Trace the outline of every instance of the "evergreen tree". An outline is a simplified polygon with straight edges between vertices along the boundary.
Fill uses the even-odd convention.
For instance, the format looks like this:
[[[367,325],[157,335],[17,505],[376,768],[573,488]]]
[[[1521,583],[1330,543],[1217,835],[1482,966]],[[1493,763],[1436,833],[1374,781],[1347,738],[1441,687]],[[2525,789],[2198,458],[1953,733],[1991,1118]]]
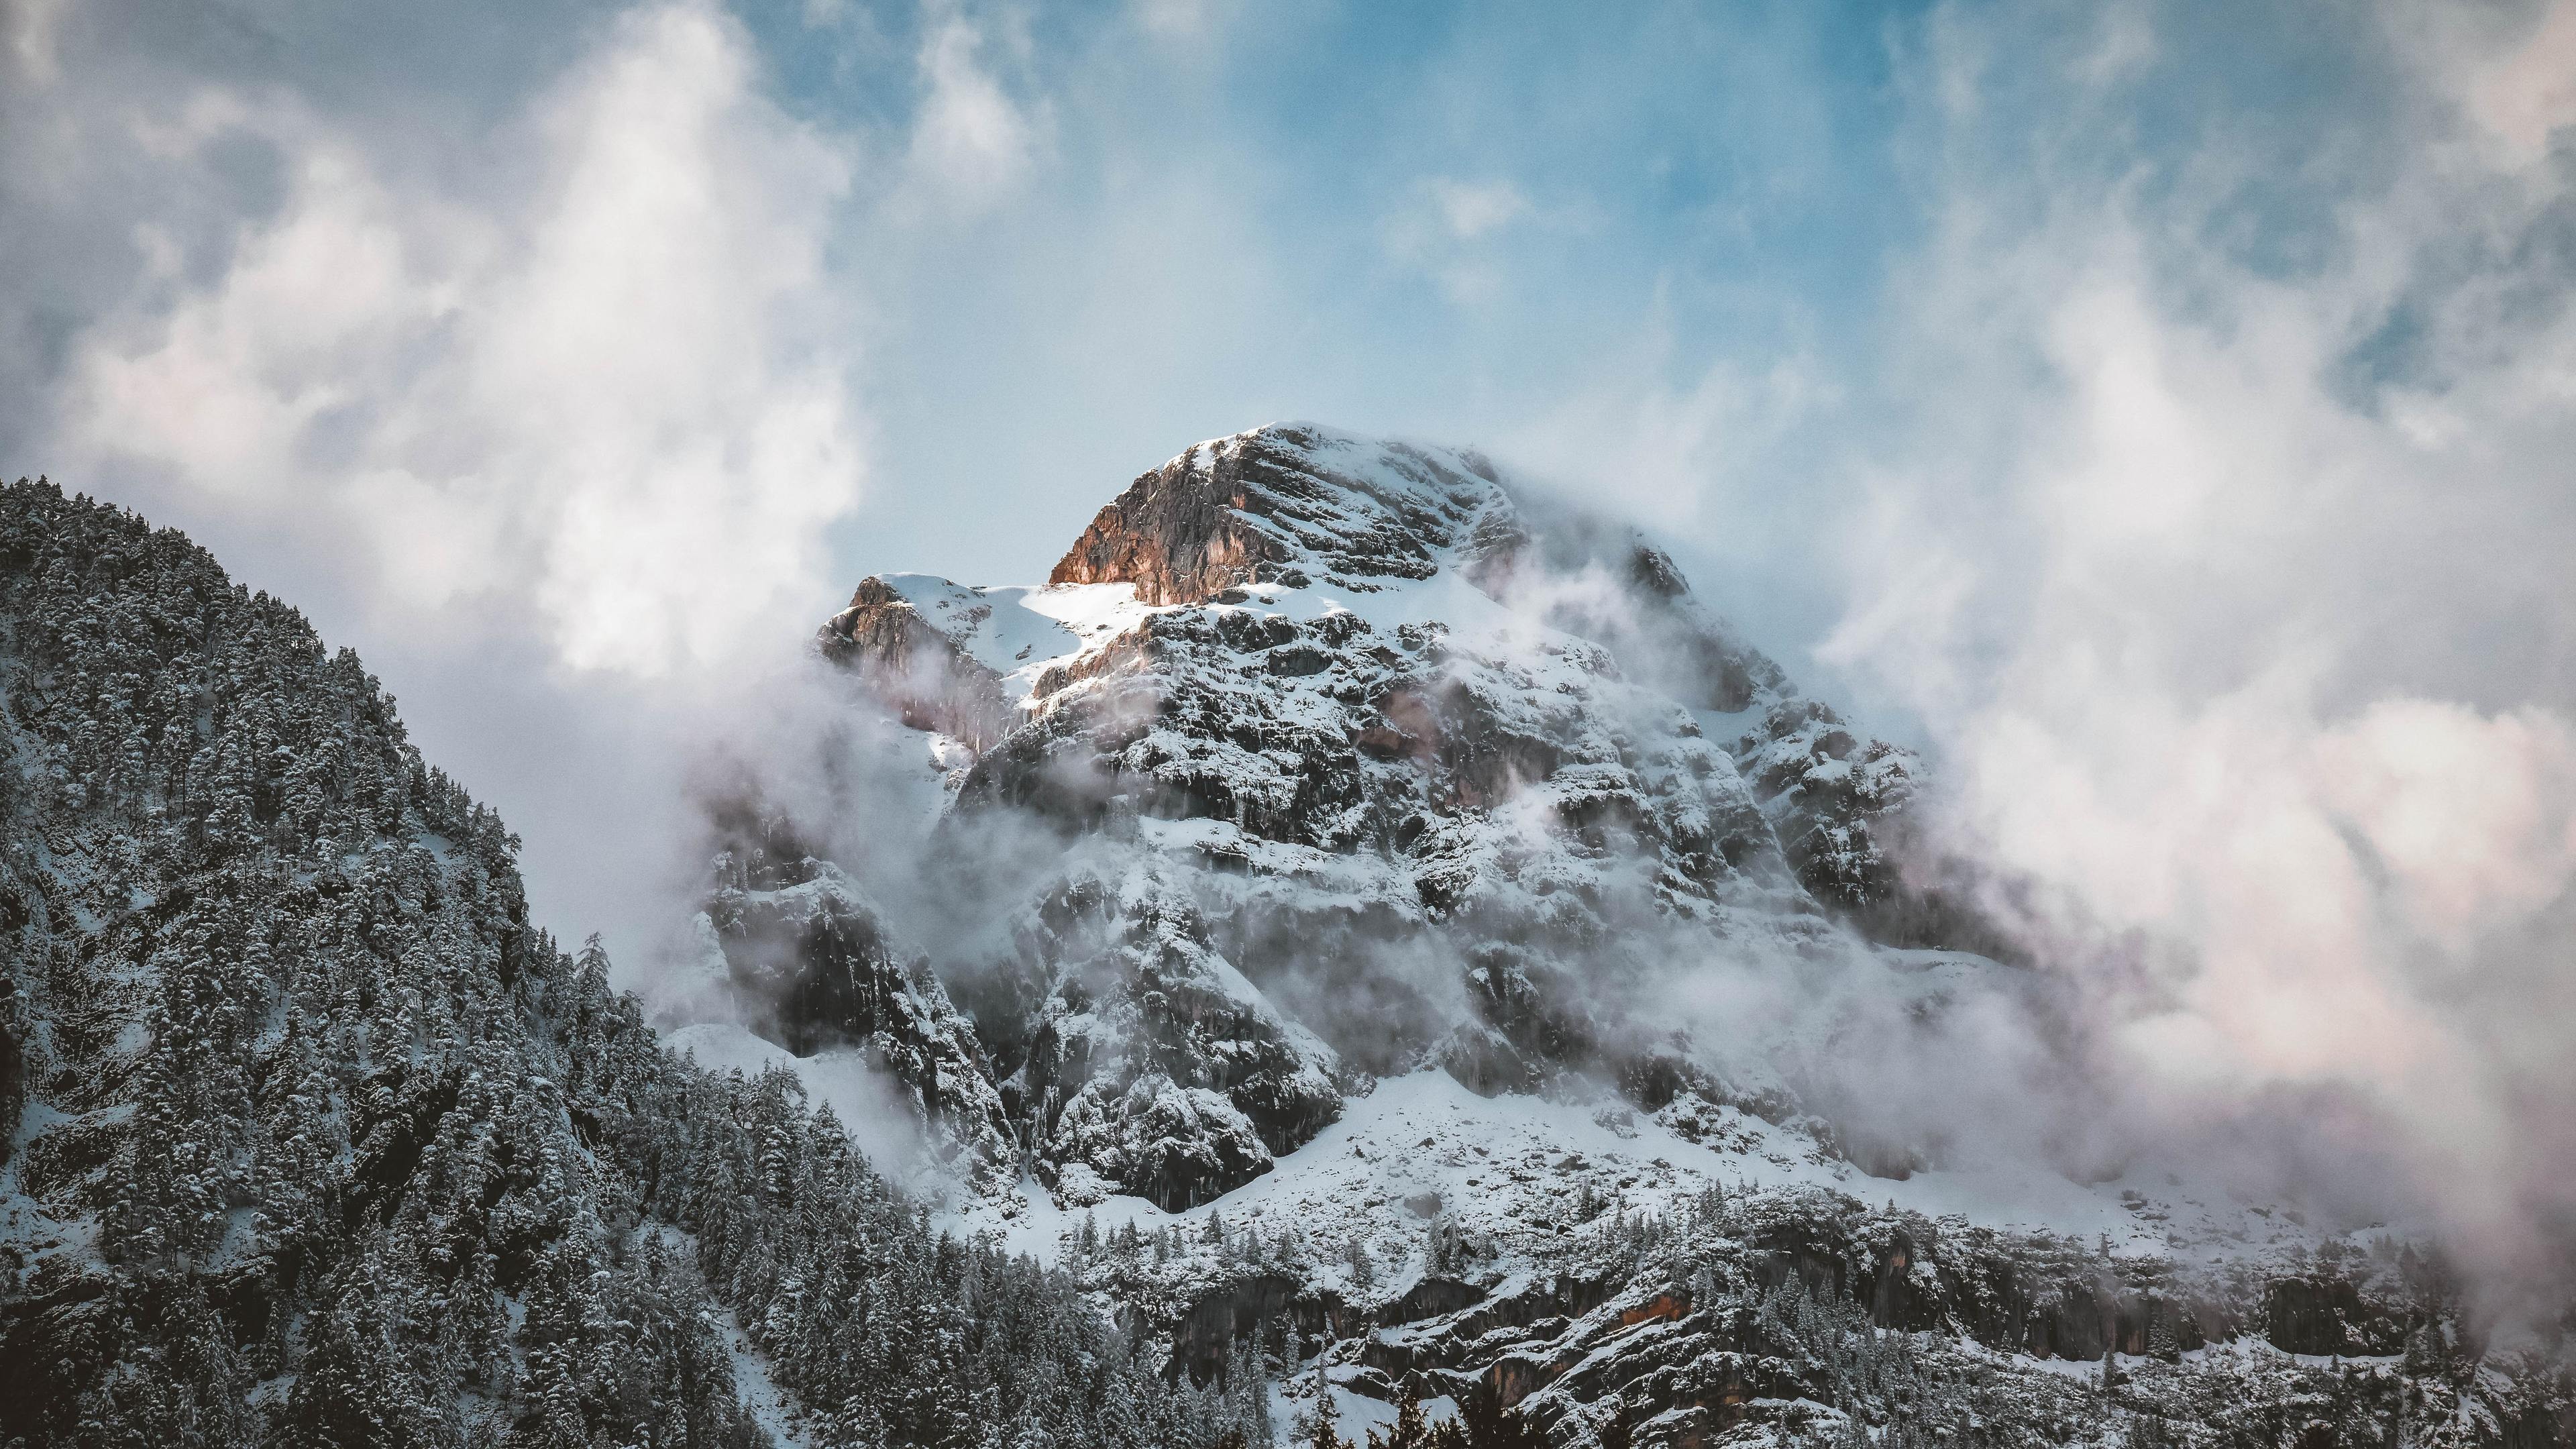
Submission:
[[[934,1231],[784,1072],[713,1077],[665,1055],[595,938],[570,955],[529,923],[512,835],[408,743],[391,702],[350,652],[327,653],[291,609],[233,586],[185,539],[42,484],[0,488],[0,930],[0,1079],[25,1084],[56,1124],[28,1142],[21,1228],[74,1246],[0,1279],[0,1342],[44,1370],[0,1394],[0,1442],[124,1445],[639,1445],[745,1449],[766,1439],[740,1402],[726,1320],[832,1443],[965,1446],[1012,1429],[1017,1443],[1201,1446],[1228,1428],[1268,1441],[1259,1394],[1224,1400],[1163,1381],[1063,1273]],[[77,871],[34,869],[38,846],[89,862]]]
[[[1323,1363],[1319,1358],[1312,1380],[1312,1405],[1299,1428],[1301,1443],[1308,1449],[1358,1449],[1352,1442],[1338,1435],[1336,1426],[1338,1413],[1332,1390],[1326,1378]]]

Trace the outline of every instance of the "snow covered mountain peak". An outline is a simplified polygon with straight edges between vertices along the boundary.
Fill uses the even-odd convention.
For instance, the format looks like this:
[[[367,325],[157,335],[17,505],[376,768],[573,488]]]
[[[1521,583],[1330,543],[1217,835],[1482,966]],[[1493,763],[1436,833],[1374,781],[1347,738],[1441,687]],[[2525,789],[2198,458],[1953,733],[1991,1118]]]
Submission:
[[[1586,516],[1509,481],[1479,452],[1360,438],[1307,423],[1285,423],[1196,444],[1135,481],[1096,516],[1040,586],[965,587],[926,575],[884,574],[867,578],[819,636],[826,653],[865,668],[918,726],[953,734],[979,752],[1033,713],[1158,611],[1205,606],[1248,608],[1269,619],[1308,623],[1345,613],[1383,637],[1408,626],[1485,640],[1512,635],[1523,653],[1574,656],[1655,687],[1686,707],[1730,715],[1782,705],[1798,694],[1778,667],[1698,602],[1672,558],[1633,531]]]
[[[905,1010],[839,1028],[897,1071],[928,1061],[914,1104],[948,1149],[990,1164],[961,1221],[1045,1249],[1170,1336],[1176,1364],[1220,1376],[1247,1337],[1276,1336],[1350,1415],[1381,1415],[1400,1381],[1518,1401],[1567,1445],[1621,1436],[1594,1405],[1658,1405],[1635,1442],[1757,1442],[1827,1427],[1796,1342],[1825,1302],[1865,1323],[1952,1333],[1972,1375],[1998,1374],[1979,1415],[2065,1434],[2099,1400],[2063,1369],[2111,1353],[2218,1364],[2252,1322],[2285,1351],[2387,1355],[2406,1336],[2380,1250],[2162,1171],[2075,1182],[2039,1160],[1952,1158],[1942,1136],[1850,1112],[1843,1084],[1964,1020],[1964,1040],[2047,993],[2046,977],[1997,962],[1976,913],[1898,866],[1920,764],[1810,697],[1699,598],[1669,553],[1462,450],[1375,441],[1299,422],[1197,444],[1129,483],[1038,585],[974,586],[908,573],[867,578],[817,643],[913,735],[918,787],[936,801],[927,907],[897,925],[846,917],[838,940],[919,942]],[[810,932],[787,974],[892,980],[882,964]],[[2270,1379],[2226,1356],[2220,1396],[2273,1392]],[[992,1089],[955,1079],[970,1057]]]
[[[1672,558],[1631,529],[1580,513],[1468,450],[1374,441],[1299,422],[1202,442],[1137,478],[1097,515],[1042,585],[970,586],[919,574],[872,575],[819,633],[818,645],[927,740],[951,825],[1008,820],[1058,834],[1056,876],[968,890],[981,921],[1016,919],[1007,936],[969,923],[932,927],[934,967],[974,1023],[1019,1143],[1060,1199],[1128,1193],[1178,1207],[1233,1189],[1334,1119],[1342,1092],[1432,1062],[1480,1091],[1531,1090],[1569,1075],[1636,1083],[1648,1111],[1691,1089],[1710,1099],[1782,1101],[1780,1082],[1751,1043],[1723,1070],[1639,1009],[1677,960],[1815,950],[1851,927],[1916,944],[1926,919],[1880,843],[1910,797],[1914,758],[1854,732],[1697,599]],[[803,969],[840,977],[884,968],[817,940]],[[925,1059],[921,1042],[887,1040],[880,1054]],[[1019,1150],[977,1127],[988,1160]]]
[[[1321,576],[1346,591],[1375,591],[1383,579],[1426,579],[1474,533],[1479,521],[1508,505],[1492,464],[1476,453],[1364,439],[1305,423],[1283,423],[1197,444],[1140,478],[1100,512],[1049,576],[1052,584],[1127,583],[1149,605],[1199,603],[1238,585]]]

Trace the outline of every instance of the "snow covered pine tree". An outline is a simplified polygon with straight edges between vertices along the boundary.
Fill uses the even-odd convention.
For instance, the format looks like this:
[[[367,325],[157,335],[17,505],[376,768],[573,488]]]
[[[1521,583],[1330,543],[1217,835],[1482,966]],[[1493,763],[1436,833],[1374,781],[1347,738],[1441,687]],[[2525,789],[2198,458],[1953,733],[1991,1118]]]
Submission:
[[[790,1436],[850,1445],[1206,1445],[1231,1431],[1248,1398],[1169,1382],[1056,1271],[933,1231],[786,1074],[710,1076],[664,1053],[594,944],[574,957],[529,924],[511,833],[408,743],[391,701],[350,651],[328,652],[293,608],[232,584],[205,551],[120,510],[24,480],[0,489],[0,938],[8,944],[0,1046],[0,1445],[747,1446]]]

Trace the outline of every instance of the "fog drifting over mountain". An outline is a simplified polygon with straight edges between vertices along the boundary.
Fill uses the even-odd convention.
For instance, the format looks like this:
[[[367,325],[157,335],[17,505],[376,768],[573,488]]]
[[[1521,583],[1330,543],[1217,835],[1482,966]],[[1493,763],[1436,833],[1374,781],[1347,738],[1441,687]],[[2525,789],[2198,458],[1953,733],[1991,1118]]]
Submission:
[[[198,19],[25,0],[0,9],[0,248],[0,461],[175,523],[367,654],[428,746],[519,829],[539,919],[644,961],[685,914],[701,841],[689,787],[712,741],[775,747],[811,630],[872,569],[917,566],[1032,579],[1124,478],[1190,442],[1286,414],[1470,444],[1675,540],[1703,592],[1881,731],[1928,746],[1943,847],[1982,865],[2029,952],[2073,983],[2103,1150],[2182,1142],[2392,1209],[2423,1203],[2495,1282],[2555,1267],[2576,1205],[2576,970],[2576,487],[2576,323],[2566,306],[2576,241],[2576,7],[2373,7],[2244,68],[2187,6],[2090,18],[1946,7],[1884,24],[1877,161],[1896,182],[1855,320],[1789,272],[1734,281],[1622,251],[1591,276],[1567,255],[1635,239],[1565,158],[1447,140],[1414,176],[1337,195],[1291,189],[1237,131],[1182,138],[1261,22],[1229,6],[1151,6],[1065,31],[1011,9],[745,11],[688,3],[484,17],[432,38],[381,36],[283,4]],[[1397,113],[1425,133],[1465,126],[1489,100],[1452,93],[1474,37],[1387,64],[1434,98]],[[1602,67],[1690,26],[1664,16],[1580,52]],[[820,56],[897,82],[875,103],[841,105]],[[1784,196],[1814,187],[1819,154],[1750,153]],[[1769,212],[1737,195],[1681,229],[1761,232]],[[1195,75],[1161,115],[1131,100],[1140,73]],[[1819,43],[1777,16],[1753,38],[1802,65]],[[1555,286],[1616,325],[1577,326],[1523,295]],[[1397,326],[1365,325],[1366,296],[1404,288]],[[982,388],[930,399],[920,376]]]

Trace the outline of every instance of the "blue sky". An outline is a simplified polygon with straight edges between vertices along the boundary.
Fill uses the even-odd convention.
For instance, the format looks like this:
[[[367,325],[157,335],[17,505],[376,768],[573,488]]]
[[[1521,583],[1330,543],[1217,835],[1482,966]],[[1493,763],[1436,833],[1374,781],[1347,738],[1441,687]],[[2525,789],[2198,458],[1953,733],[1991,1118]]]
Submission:
[[[1609,27],[1540,8],[1507,22],[1407,7],[1400,26],[1355,8],[1281,6],[1221,35],[1144,40],[1102,17],[1036,28],[1027,83],[1045,106],[1047,161],[1023,198],[936,240],[950,254],[909,273],[886,318],[901,368],[881,409],[892,470],[932,485],[895,506],[939,556],[935,495],[972,487],[991,455],[950,442],[960,415],[1008,416],[1033,444],[1014,461],[1034,475],[1038,537],[1013,543],[1030,569],[1097,504],[1100,481],[1136,471],[1188,441],[1277,416],[1316,416],[1364,428],[1474,435],[1547,406],[1606,356],[1678,384],[1725,356],[1753,364],[1860,335],[1869,325],[1887,248],[1916,225],[1895,178],[1885,19],[1816,35],[1791,11],[1716,21],[1679,11]],[[866,79],[817,77],[818,106],[870,91]]]

